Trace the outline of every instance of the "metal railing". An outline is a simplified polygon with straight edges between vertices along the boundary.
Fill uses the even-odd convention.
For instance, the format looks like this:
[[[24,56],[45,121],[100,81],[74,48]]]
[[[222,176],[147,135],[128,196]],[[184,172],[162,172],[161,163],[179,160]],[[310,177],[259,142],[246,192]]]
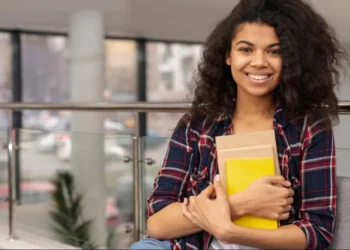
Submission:
[[[190,103],[161,103],[139,102],[132,103],[115,103],[111,104],[101,103],[65,103],[61,104],[45,103],[0,103],[0,110],[9,110],[9,115],[10,127],[9,127],[7,144],[8,164],[8,200],[9,204],[8,208],[9,218],[8,216],[9,236],[10,241],[15,239],[14,227],[15,215],[14,208],[17,201],[16,198],[16,185],[15,187],[16,173],[15,169],[16,163],[16,159],[14,156],[14,151],[19,150],[18,145],[15,144],[18,131],[12,127],[12,111],[33,110],[55,110],[78,111],[109,111],[132,112],[138,113],[143,112],[185,112],[191,107]],[[135,135],[133,138],[133,160],[134,196],[134,226],[133,230],[134,234],[134,241],[138,240],[143,236],[144,223],[146,219],[143,211],[142,203],[144,199],[142,190],[143,186],[143,172],[140,163],[142,159],[139,159],[141,147],[141,140],[140,136],[137,132],[139,131],[138,122],[136,119]],[[350,101],[339,102],[340,114],[350,114]]]
[[[168,102],[164,103],[158,102],[140,102],[118,103],[43,103],[21,102],[12,102],[8,103],[0,103],[0,110],[6,109],[14,111],[29,110],[51,110],[92,111],[111,111],[134,112],[182,112],[187,110],[191,107],[191,103],[174,103]],[[340,101],[338,104],[341,113],[350,113],[350,101]]]

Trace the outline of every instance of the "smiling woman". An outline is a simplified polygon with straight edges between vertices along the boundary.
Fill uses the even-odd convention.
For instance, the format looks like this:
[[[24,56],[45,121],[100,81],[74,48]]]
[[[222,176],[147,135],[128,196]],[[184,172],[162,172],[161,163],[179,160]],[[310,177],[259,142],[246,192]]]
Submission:
[[[277,86],[280,79],[282,68],[282,59],[279,53],[280,44],[279,39],[276,34],[274,28],[265,24],[253,23],[249,23],[245,24],[241,24],[239,30],[236,35],[231,44],[231,53],[226,57],[226,62],[231,68],[232,75],[237,85],[237,90],[240,96],[245,95],[245,94],[262,96],[267,95],[273,95],[273,91]]]
[[[331,27],[304,0],[241,0],[231,13],[218,24],[204,44],[202,58],[199,64],[195,91],[191,109],[180,121],[172,135],[162,168],[155,181],[154,189],[149,199],[148,239],[133,244],[130,249],[244,249],[248,248],[269,249],[326,249],[332,243],[336,208],[336,163],[332,124],[338,120],[337,98],[333,89],[339,82],[339,68],[341,60],[348,57],[339,44]],[[218,171],[215,138],[219,136],[260,131],[274,129],[280,169],[282,176],[265,176],[251,183],[247,189],[228,197],[217,177]],[[278,220],[281,226],[275,230],[261,230],[237,226],[230,221],[246,215]]]

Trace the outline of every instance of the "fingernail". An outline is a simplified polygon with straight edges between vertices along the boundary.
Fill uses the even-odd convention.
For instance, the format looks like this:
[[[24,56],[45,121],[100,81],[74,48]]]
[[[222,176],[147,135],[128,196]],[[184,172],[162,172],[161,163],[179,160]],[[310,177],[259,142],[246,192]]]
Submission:
[[[291,185],[291,182],[287,181],[286,182],[287,185]]]
[[[215,177],[215,181],[220,181],[220,175],[217,174]]]

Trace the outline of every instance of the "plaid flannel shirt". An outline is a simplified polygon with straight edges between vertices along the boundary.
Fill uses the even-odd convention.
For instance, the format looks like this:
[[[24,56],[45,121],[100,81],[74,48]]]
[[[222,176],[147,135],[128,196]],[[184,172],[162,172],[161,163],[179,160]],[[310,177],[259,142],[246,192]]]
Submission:
[[[307,117],[299,118],[296,123],[288,122],[283,115],[283,109],[277,105],[274,117],[274,124],[279,162],[281,171],[286,180],[290,181],[295,192],[294,200],[289,219],[281,222],[282,225],[293,224],[301,228],[306,236],[308,249],[326,249],[332,241],[336,207],[336,163],[334,139],[332,129],[326,129],[322,121],[314,122],[312,125]],[[211,183],[218,172],[215,137],[232,133],[232,120],[231,115],[222,115],[217,117],[212,125],[208,129],[203,129],[204,119],[193,120],[186,113],[183,118],[188,121],[185,127],[174,130],[162,167],[155,181],[154,189],[148,201],[148,212],[150,216],[174,202],[183,202],[184,198],[197,195]],[[171,240],[172,249],[208,249],[213,238],[208,232],[203,231],[192,235]]]

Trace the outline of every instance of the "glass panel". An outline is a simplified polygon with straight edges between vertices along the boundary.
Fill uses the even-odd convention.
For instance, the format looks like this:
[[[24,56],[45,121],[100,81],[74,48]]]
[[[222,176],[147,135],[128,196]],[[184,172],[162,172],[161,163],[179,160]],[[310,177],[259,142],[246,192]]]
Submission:
[[[22,204],[16,208],[16,224],[18,228],[27,229],[41,236],[67,243],[74,245],[74,241],[69,241],[75,234],[70,232],[68,237],[54,231],[53,226],[57,225],[50,216],[50,211],[55,211],[55,204],[63,204],[62,202],[58,203],[59,199],[53,199],[52,194],[58,188],[51,182],[56,176],[57,171],[69,171],[78,182],[76,191],[86,199],[82,205],[93,218],[102,225],[101,231],[106,230],[106,234],[110,236],[106,242],[98,243],[92,238],[93,243],[102,248],[113,248],[129,237],[133,237],[131,232],[129,236],[125,231],[125,225],[133,225],[133,219],[123,212],[123,206],[129,207],[133,205],[133,200],[120,200],[133,184],[132,173],[132,162],[127,163],[123,162],[124,156],[132,156],[132,136],[122,135],[115,131],[107,131],[103,133],[79,132],[71,132],[63,130],[44,131],[23,129],[21,133],[21,173],[22,179],[21,184]],[[105,205],[104,215],[99,216],[96,208],[97,198],[101,197]],[[7,217],[7,210],[0,207],[2,217]],[[103,187],[104,193],[95,192],[99,186]],[[1,194],[7,192],[7,186],[0,189]],[[101,174],[104,182],[99,182],[97,177]],[[99,151],[99,145],[104,145],[104,150]],[[63,189],[63,196],[69,193]],[[96,160],[100,154],[101,161]],[[101,166],[95,164],[102,164]]]
[[[0,208],[1,214],[6,213],[7,213],[7,209],[8,205],[7,206],[8,188],[8,168],[7,163],[8,159],[7,152],[7,148],[3,147],[0,147]],[[6,128],[0,128],[0,145],[6,145],[7,143],[7,132]]]

